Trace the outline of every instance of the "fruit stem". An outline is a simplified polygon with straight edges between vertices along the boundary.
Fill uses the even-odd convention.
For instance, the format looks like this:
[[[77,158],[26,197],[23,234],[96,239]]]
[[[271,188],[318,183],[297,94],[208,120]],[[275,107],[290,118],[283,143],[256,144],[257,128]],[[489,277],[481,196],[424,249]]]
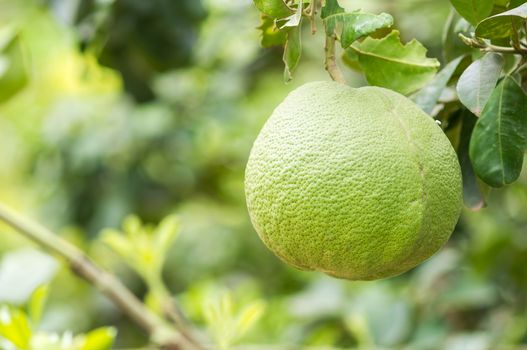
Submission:
[[[331,78],[335,81],[346,85],[346,81],[341,70],[340,69],[337,64],[335,52],[336,46],[335,48],[336,39],[334,35],[326,35],[325,54],[325,68],[328,72]]]
[[[119,279],[96,264],[82,251],[43,226],[21,215],[4,205],[0,203],[0,219],[26,237],[52,253],[66,260],[72,272],[92,285],[111,300],[136,323],[147,332],[154,343],[167,350],[200,349],[195,340],[188,339],[189,332],[184,332],[185,336],[153,312],[132,293]]]

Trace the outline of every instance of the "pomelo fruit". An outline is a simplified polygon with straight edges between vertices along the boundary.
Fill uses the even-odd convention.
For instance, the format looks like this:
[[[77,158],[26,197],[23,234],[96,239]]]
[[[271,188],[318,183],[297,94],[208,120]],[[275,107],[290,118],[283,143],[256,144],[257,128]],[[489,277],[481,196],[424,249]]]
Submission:
[[[297,88],[277,107],[260,132],[251,151],[245,173],[245,188],[247,204],[252,223],[265,245],[284,261],[300,269],[320,271],[336,277],[354,280],[370,280],[384,278],[400,274],[414,267],[435,253],[449,238],[459,217],[462,206],[462,187],[460,167],[454,149],[438,124],[410,100],[393,91],[377,87],[354,88],[334,82],[312,82]]]

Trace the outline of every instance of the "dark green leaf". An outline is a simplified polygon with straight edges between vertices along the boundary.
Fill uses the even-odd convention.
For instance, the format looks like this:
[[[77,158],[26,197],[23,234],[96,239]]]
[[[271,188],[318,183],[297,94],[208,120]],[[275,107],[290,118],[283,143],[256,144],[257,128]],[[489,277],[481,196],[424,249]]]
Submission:
[[[463,43],[459,37],[460,33],[468,37],[470,36],[471,25],[456,12],[457,11],[452,10],[447,20],[443,34],[443,56],[445,61],[448,62],[462,55],[470,53],[472,49],[467,45]]]
[[[459,80],[457,86],[457,91],[460,101],[475,115],[479,116],[496,85],[501,73],[504,61],[500,54],[492,53],[487,53],[484,57],[475,61],[464,71]]]
[[[343,48],[349,47],[353,42],[362,37],[370,34],[381,28],[387,28],[393,26],[393,17],[385,12],[378,15],[357,11],[349,13],[338,13],[330,15],[324,18],[324,21],[327,35],[331,35],[336,34],[340,41]]]
[[[291,9],[287,6],[283,0],[253,0],[254,3],[258,10],[264,14],[272,18],[284,18],[292,14]]]
[[[295,27],[288,30],[287,35],[287,40],[284,51],[283,60],[285,65],[284,76],[284,81],[289,81],[292,79],[292,75],[300,60],[302,48],[301,43],[301,32],[300,27]]]
[[[436,105],[438,100],[442,93],[464,56],[461,56],[452,61],[443,68],[434,78],[431,82],[414,95],[413,94],[412,100],[423,109],[426,113],[431,114],[433,109]]]
[[[511,9],[519,6],[527,2],[527,0],[511,0],[508,6],[509,9]]]
[[[454,7],[459,14],[472,24],[475,25],[482,20],[490,15],[492,11],[494,3],[494,0],[451,0],[451,2]]]
[[[392,89],[403,94],[408,94],[414,92],[422,87],[433,78],[439,66],[439,62],[434,58],[426,58],[426,48],[415,39],[404,45],[400,41],[399,32],[394,30],[387,36],[381,39],[374,39],[368,36],[362,43],[357,43],[351,46],[357,54],[359,58],[359,62],[365,74],[367,81],[372,85],[380,86]]]
[[[273,46],[284,45],[286,41],[287,36],[285,31],[279,29],[276,25],[275,20],[267,16],[262,16],[262,21],[260,26],[257,28],[261,30],[261,45],[264,47],[269,47]]]
[[[527,96],[513,78],[506,76],[493,91],[474,129],[470,143],[469,153],[476,174],[488,184],[494,187],[499,187],[514,182],[519,176],[522,166],[527,137]]]
[[[457,152],[461,167],[463,183],[463,194],[465,206],[473,210],[480,210],[484,205],[484,197],[479,187],[477,178],[469,158],[469,147],[471,134],[478,118],[468,110],[464,108],[461,112],[462,124]]]
[[[322,7],[321,12],[321,18],[324,19],[329,16],[332,15],[345,12],[345,9],[343,8],[339,5],[337,0],[326,0],[325,5]]]
[[[511,36],[512,34],[521,30],[525,21],[527,18],[527,3],[510,10],[490,17],[480,22],[476,28],[475,35],[482,38],[493,39],[503,38]]]

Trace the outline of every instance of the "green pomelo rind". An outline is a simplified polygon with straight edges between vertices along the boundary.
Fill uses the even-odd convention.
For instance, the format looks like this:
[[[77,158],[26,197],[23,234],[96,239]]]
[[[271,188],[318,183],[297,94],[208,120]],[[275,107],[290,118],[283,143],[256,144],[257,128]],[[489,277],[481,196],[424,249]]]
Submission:
[[[245,186],[247,204],[252,223],[264,243],[282,260],[300,269],[320,271],[336,277],[354,280],[373,280],[397,275],[414,267],[435,253],[449,238],[459,217],[462,206],[462,191],[461,172],[455,151],[439,126],[410,100],[393,91],[377,87],[354,88],[333,82],[314,82],[306,84],[291,92],[275,110],[262,129],[252,148],[246,169]]]

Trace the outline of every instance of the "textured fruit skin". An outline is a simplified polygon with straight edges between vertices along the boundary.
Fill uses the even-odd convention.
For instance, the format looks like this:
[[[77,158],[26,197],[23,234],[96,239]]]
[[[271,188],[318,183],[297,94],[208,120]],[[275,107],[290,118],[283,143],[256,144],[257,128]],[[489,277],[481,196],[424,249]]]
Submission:
[[[462,190],[461,173],[455,152],[441,128],[409,99],[393,91],[376,87],[353,88],[333,82],[312,82],[295,89],[275,110],[262,129],[252,148],[246,169],[245,186],[247,204],[252,223],[264,243],[282,260],[300,269],[320,271],[336,277],[354,280],[370,280],[390,277],[407,271],[432,255],[446,243],[454,228],[462,209]]]

